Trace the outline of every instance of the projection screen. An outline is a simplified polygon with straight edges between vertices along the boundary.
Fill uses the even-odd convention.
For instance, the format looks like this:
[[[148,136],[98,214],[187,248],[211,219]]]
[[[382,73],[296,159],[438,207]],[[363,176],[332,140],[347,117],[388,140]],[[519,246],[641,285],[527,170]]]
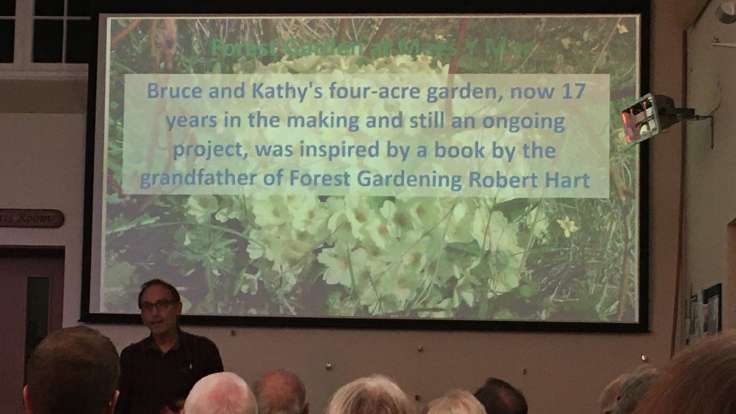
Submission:
[[[141,282],[160,277],[180,288],[185,312],[194,321],[288,325],[436,326],[638,330],[646,328],[646,246],[644,146],[627,145],[617,111],[642,93],[642,49],[648,10],[590,13],[530,11],[526,13],[464,13],[258,14],[193,12],[183,9],[173,13],[99,11],[96,66],[91,64],[84,272],[83,320],[132,320]]]

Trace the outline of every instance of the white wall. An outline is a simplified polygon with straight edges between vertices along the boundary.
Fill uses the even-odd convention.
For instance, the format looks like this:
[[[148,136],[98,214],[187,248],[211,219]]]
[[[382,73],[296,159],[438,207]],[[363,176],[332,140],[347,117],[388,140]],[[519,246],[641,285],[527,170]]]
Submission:
[[[421,395],[425,402],[452,387],[476,388],[488,374],[503,377],[524,389],[535,412],[593,412],[597,393],[610,378],[637,364],[640,354],[645,353],[660,363],[667,358],[670,285],[654,284],[654,335],[550,334],[512,333],[371,331],[366,330],[199,328],[190,330],[209,336],[219,345],[227,369],[237,372],[249,380],[274,367],[289,367],[305,378],[316,413],[320,411],[329,395],[340,385],[358,376],[376,372],[387,373],[397,378],[407,392]],[[0,127],[3,151],[0,166],[1,207],[26,208],[55,208],[64,212],[67,222],[59,229],[0,229],[0,245],[60,245],[66,248],[65,262],[64,325],[76,325],[79,315],[81,279],[82,202],[85,116],[80,114],[0,114]],[[147,334],[141,326],[97,326],[111,337],[119,348]],[[671,242],[658,244],[670,250],[675,247]],[[324,369],[327,362],[334,365],[331,371]]]
[[[522,388],[527,395],[532,412],[553,414],[595,412],[597,395],[608,381],[620,373],[638,364],[641,354],[647,354],[654,363],[661,364],[669,358],[677,259],[680,141],[679,131],[675,127],[654,141],[651,160],[650,210],[651,333],[634,335],[536,333],[397,331],[254,328],[191,328],[195,332],[205,334],[218,343],[227,369],[236,371],[250,381],[267,369],[280,366],[291,368],[304,377],[315,412],[320,412],[328,396],[341,384],[360,375],[380,371],[395,376],[408,393],[420,394],[425,402],[452,387],[475,388],[488,375],[503,377]],[[0,245],[62,245],[66,247],[64,325],[76,324],[79,314],[81,275],[82,199],[84,116],[77,114],[44,114],[0,113],[0,207],[57,208],[65,213],[68,222],[59,230],[22,230],[0,229]],[[694,17],[698,1],[654,0],[652,43],[652,90],[674,96],[681,96],[681,32]],[[19,102],[11,105],[6,100],[0,107],[35,108],[34,103],[55,99],[40,92],[29,96],[13,84],[0,82],[0,95]],[[121,347],[143,336],[146,330],[133,326],[97,326]],[[71,96],[84,93],[71,84],[65,93]],[[335,366],[330,372],[324,368],[327,362]],[[416,351],[421,344],[425,352]]]
[[[69,325],[78,319],[80,306],[79,301],[81,288],[82,238],[82,222],[85,120],[86,116],[82,114],[0,114],[0,208],[44,208],[61,210],[65,216],[65,223],[60,229],[24,229],[0,228],[0,245],[41,245],[65,247],[64,324]]]
[[[715,8],[721,3],[715,0],[707,8],[701,17],[688,31],[688,106],[694,108],[699,115],[713,112],[715,122],[713,148],[711,148],[710,125],[707,121],[688,121],[686,152],[686,179],[685,183],[687,236],[685,253],[686,261],[685,273],[687,290],[683,295],[683,302],[690,293],[695,293],[716,283],[724,283],[724,294],[728,291],[727,242],[727,225],[736,218],[736,120],[736,48],[724,48],[711,46],[714,38],[736,45],[736,24],[725,25],[716,20]],[[732,312],[725,312],[727,308],[736,305],[733,297],[725,296],[724,301],[724,316],[731,320],[731,328],[736,327]]]

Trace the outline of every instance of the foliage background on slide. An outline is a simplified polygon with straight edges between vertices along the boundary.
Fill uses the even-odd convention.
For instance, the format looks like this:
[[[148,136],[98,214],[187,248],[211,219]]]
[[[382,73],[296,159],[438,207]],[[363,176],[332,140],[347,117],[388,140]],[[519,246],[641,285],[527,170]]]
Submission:
[[[109,138],[107,146],[106,250],[101,311],[135,314],[139,283],[154,277],[163,277],[180,287],[188,314],[271,315],[470,319],[475,320],[636,321],[638,313],[638,152],[625,145],[616,111],[636,95],[637,75],[636,21],[632,18],[527,18],[473,19],[281,19],[113,20],[111,28]],[[553,199],[443,198],[268,196],[130,196],[121,191],[124,74],[142,73],[332,73],[336,71],[368,73],[537,73],[570,74],[609,73],[611,78],[610,197],[606,199]],[[215,54],[210,43],[216,38],[232,42],[309,44],[353,42],[366,47],[351,56],[283,54],[256,58]],[[387,41],[393,45],[390,54],[372,53],[372,47]]]

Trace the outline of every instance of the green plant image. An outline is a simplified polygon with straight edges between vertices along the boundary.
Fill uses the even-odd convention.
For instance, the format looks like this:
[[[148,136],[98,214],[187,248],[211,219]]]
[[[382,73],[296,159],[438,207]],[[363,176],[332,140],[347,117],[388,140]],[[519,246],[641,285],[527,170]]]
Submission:
[[[213,315],[448,319],[509,321],[635,322],[638,317],[639,228],[639,152],[626,145],[616,109],[637,94],[637,20],[632,17],[546,17],[514,18],[292,18],[110,19],[106,155],[103,310],[114,313],[134,313],[139,284],[152,277],[164,277],[180,288],[188,314]],[[608,198],[508,198],[491,194],[485,197],[343,196],[310,194],[196,195],[131,195],[122,190],[123,172],[125,75],[151,73],[192,74],[322,74],[383,73],[434,74],[610,74],[610,189]],[[136,148],[143,160],[150,148]],[[151,147],[167,144],[151,141]]]

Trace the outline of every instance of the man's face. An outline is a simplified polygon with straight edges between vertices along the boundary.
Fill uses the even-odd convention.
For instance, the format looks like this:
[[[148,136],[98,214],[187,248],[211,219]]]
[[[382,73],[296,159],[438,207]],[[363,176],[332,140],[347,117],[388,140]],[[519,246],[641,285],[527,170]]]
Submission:
[[[173,333],[177,328],[177,319],[181,312],[182,307],[181,303],[176,303],[168,289],[163,286],[154,284],[145,290],[141,298],[141,314],[144,325],[149,328],[152,334],[156,335]]]

